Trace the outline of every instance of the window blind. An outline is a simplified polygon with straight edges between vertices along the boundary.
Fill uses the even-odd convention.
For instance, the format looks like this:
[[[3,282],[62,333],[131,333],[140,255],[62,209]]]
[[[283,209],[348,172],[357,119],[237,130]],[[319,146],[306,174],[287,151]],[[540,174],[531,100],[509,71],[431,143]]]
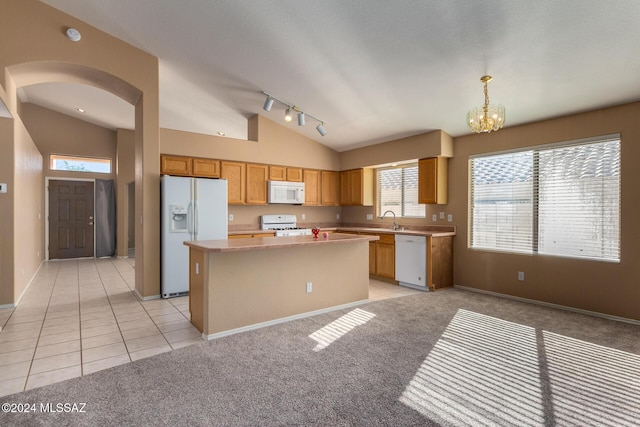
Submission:
[[[470,243],[473,248],[526,253],[536,253],[620,261],[620,138],[550,146],[508,153],[483,155],[470,159],[470,200],[471,230]]]

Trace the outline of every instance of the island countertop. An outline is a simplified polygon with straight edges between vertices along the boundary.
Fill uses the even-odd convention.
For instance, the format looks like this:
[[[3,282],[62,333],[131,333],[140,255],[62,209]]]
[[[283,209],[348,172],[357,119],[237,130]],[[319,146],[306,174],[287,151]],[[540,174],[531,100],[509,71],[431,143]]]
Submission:
[[[261,237],[237,239],[186,241],[183,243],[188,247],[205,252],[231,252],[261,250],[300,246],[311,245],[323,245],[340,244],[358,241],[372,241],[379,240],[378,236],[335,233],[330,233],[328,238],[324,238],[321,233],[316,239],[312,236],[271,237]]]

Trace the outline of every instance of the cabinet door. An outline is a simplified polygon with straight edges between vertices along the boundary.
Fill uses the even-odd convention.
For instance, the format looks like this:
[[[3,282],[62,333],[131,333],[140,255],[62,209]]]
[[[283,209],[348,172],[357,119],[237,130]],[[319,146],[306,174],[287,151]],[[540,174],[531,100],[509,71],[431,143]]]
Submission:
[[[322,206],[339,206],[339,173],[332,171],[322,171],[321,186],[322,184],[321,201]]]
[[[173,175],[182,176],[191,176],[192,172],[192,160],[190,157],[176,156],[165,155],[161,155],[161,174]]]
[[[286,179],[287,181],[296,182],[301,182],[303,181],[302,168],[295,168],[287,167],[286,170]]]
[[[436,157],[419,160],[418,167],[418,202],[422,204],[447,204],[447,159],[442,157]]]
[[[320,183],[320,171],[316,170],[312,170],[305,169],[303,172],[303,180],[305,184],[305,205],[309,205],[314,206],[320,205],[321,198],[320,195],[321,190]]]
[[[272,165],[270,166],[269,167],[269,178],[270,180],[281,181],[285,181],[286,179],[286,172],[287,168],[283,166],[276,166]]]
[[[220,178],[228,180],[228,204],[245,204],[245,170],[246,166],[245,163],[221,161],[220,172]]]
[[[358,169],[349,171],[350,177],[350,196],[351,204],[356,205],[363,205],[363,176],[362,169]]]
[[[340,174],[340,205],[351,205],[351,192],[350,175],[350,171],[341,171]]]
[[[192,158],[193,175],[199,177],[203,177],[220,178],[220,161],[218,160],[199,158]]]
[[[370,241],[369,244],[369,274],[376,274],[376,242],[374,241]]]
[[[267,204],[267,189],[268,167],[267,165],[252,164],[247,164],[246,167],[247,180],[246,199],[247,204]]]
[[[395,279],[395,244],[381,243],[378,241],[376,244],[376,274],[380,276],[392,279]]]

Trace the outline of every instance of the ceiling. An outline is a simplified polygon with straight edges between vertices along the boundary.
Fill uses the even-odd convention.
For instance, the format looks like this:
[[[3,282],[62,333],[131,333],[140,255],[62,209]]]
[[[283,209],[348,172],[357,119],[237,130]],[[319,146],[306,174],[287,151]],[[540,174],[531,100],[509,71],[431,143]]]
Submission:
[[[599,0],[489,0],[479,1],[457,0],[263,0],[193,0],[186,3],[173,0],[41,0],[159,58],[160,85],[160,125],[164,128],[247,139],[247,118],[259,113],[340,152],[355,148],[440,129],[456,137],[469,133],[464,120],[467,110],[484,103],[481,75],[490,74],[495,78],[489,85],[490,102],[505,105],[507,126],[640,100],[640,2],[636,0],[603,1]],[[91,87],[74,84],[46,84],[21,88],[22,99],[111,128],[133,128],[133,108],[115,96]],[[314,129],[318,122],[308,117],[306,126],[283,122],[284,108],[276,103],[270,112],[263,111],[264,90],[324,121],[327,135],[323,137]],[[76,107],[88,110],[78,114]]]

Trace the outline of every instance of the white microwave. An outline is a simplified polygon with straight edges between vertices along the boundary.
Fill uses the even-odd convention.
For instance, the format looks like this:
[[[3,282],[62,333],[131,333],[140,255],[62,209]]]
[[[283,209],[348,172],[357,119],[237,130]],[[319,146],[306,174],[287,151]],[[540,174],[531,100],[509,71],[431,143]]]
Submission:
[[[271,204],[303,204],[305,200],[305,186],[303,182],[276,181],[270,180],[268,183],[268,202]]]

